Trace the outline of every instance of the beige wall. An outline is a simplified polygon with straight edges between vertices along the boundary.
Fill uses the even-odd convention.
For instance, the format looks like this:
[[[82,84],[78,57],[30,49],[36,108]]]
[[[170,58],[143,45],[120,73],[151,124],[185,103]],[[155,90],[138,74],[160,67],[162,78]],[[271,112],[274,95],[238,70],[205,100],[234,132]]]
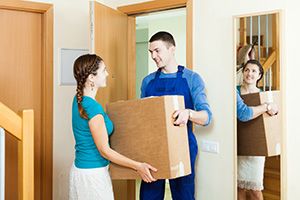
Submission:
[[[220,154],[210,154],[199,151],[197,163],[196,188],[197,192],[196,199],[208,200],[233,199],[235,190],[233,185],[235,181],[234,158],[235,145],[234,138],[235,117],[234,102],[234,72],[233,15],[278,9],[283,9],[284,14],[282,31],[283,35],[282,45],[283,49],[282,56],[284,64],[282,69],[287,72],[282,74],[285,78],[286,114],[286,126],[287,134],[286,138],[287,148],[287,194],[288,200],[295,200],[300,198],[300,191],[298,187],[300,176],[299,146],[300,142],[300,128],[297,124],[300,110],[298,100],[300,96],[297,79],[300,72],[299,48],[300,44],[300,28],[297,24],[300,17],[298,0],[273,0],[272,2],[265,0],[244,1],[236,0],[227,1],[205,0],[198,1],[194,0],[194,69],[201,74],[206,83],[208,98],[214,115],[213,124],[206,128],[197,128],[196,134],[199,142],[203,139],[214,140],[220,142]],[[58,81],[59,73],[59,49],[63,47],[68,48],[88,48],[89,44],[88,19],[88,0],[69,0],[48,0],[55,5],[54,48],[54,142],[54,169],[53,173],[54,199],[67,199],[68,187],[68,171],[73,159],[73,139],[71,129],[71,101],[74,94],[75,88],[70,86],[59,86]],[[112,7],[141,1],[122,0],[124,1],[100,0],[98,1]]]

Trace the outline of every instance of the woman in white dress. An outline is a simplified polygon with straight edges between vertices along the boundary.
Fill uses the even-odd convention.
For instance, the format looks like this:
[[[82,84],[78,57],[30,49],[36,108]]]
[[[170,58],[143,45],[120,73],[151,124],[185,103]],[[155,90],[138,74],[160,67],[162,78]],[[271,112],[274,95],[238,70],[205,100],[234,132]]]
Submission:
[[[113,200],[114,198],[111,180],[108,169],[109,163],[112,162],[135,170],[145,182],[149,182],[156,181],[150,173],[158,170],[146,163],[133,160],[124,156],[110,148],[109,141],[109,137],[113,131],[113,124],[101,105],[95,99],[98,89],[106,87],[106,81],[108,74],[106,67],[102,58],[94,54],[86,54],[77,58],[74,64],[74,76],[77,82],[77,87],[76,94],[73,99],[72,112],[72,127],[75,140],[75,159],[70,171],[69,186],[69,200]]]
[[[250,200],[263,200],[262,189],[263,191],[263,183],[265,156],[238,156],[238,200],[246,200],[248,195]],[[260,63],[256,60],[248,60],[242,69],[243,79],[242,85],[237,87],[239,94],[242,95],[252,93],[256,93],[261,91],[257,86],[257,84],[261,79],[263,75],[263,69]],[[268,104],[267,103],[256,107],[252,107],[253,111],[253,116],[249,119],[253,119],[257,117],[266,112],[271,115],[276,115],[278,112],[278,107],[274,104]]]

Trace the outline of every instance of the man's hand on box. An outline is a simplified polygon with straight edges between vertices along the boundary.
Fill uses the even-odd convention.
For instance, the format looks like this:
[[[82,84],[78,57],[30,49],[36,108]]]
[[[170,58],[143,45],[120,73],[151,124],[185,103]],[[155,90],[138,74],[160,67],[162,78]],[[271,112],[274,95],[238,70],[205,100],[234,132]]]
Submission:
[[[183,109],[175,111],[172,117],[173,117],[174,121],[174,125],[177,126],[182,126],[186,125],[189,119],[190,114],[190,110],[188,109]]]
[[[144,181],[148,183],[155,181],[157,180],[152,176],[151,171],[152,171],[156,172],[157,170],[157,169],[150,165],[146,163],[138,163],[137,167],[136,168],[137,171],[143,180]]]

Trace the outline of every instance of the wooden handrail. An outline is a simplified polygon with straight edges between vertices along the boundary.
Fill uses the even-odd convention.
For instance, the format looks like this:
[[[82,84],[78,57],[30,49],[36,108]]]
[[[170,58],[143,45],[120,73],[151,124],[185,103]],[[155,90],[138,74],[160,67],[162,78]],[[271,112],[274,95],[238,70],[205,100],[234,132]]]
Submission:
[[[16,137],[18,140],[22,140],[22,121],[21,117],[14,112],[2,103],[0,101],[0,127],[1,127],[6,130],[12,135]]]
[[[267,58],[263,64],[263,68],[265,72],[271,67],[276,60],[276,51],[273,51],[269,57]]]
[[[34,114],[33,110],[23,110],[21,117],[11,110],[6,106],[0,102],[0,127],[4,128],[7,131],[18,139],[18,196],[18,200],[34,200]]]

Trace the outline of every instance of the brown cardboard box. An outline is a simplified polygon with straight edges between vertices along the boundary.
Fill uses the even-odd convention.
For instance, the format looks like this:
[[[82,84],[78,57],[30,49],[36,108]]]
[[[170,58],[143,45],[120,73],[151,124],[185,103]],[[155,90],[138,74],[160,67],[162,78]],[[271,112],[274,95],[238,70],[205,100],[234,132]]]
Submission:
[[[173,125],[172,113],[176,110],[184,108],[184,100],[183,96],[163,96],[161,97],[156,97],[112,103],[107,105],[107,112],[114,125],[114,132],[110,139],[111,147],[118,152],[132,159],[143,162],[147,162],[158,169],[157,173],[152,173],[156,179],[171,179],[191,174],[187,130],[186,126],[181,127]],[[134,170],[110,163],[110,172],[112,179],[136,179],[140,178],[138,174]]]
[[[270,116],[266,113],[260,116],[255,119],[245,122],[238,121],[237,126],[238,151],[238,155],[255,156],[271,156],[280,155],[280,141],[282,129],[281,111],[280,108],[281,104],[280,99],[280,91],[269,91],[267,92],[263,92],[244,95],[241,96],[245,103],[249,106],[255,106],[260,105],[267,102],[272,102],[276,103],[279,108],[279,112],[278,115]]]

